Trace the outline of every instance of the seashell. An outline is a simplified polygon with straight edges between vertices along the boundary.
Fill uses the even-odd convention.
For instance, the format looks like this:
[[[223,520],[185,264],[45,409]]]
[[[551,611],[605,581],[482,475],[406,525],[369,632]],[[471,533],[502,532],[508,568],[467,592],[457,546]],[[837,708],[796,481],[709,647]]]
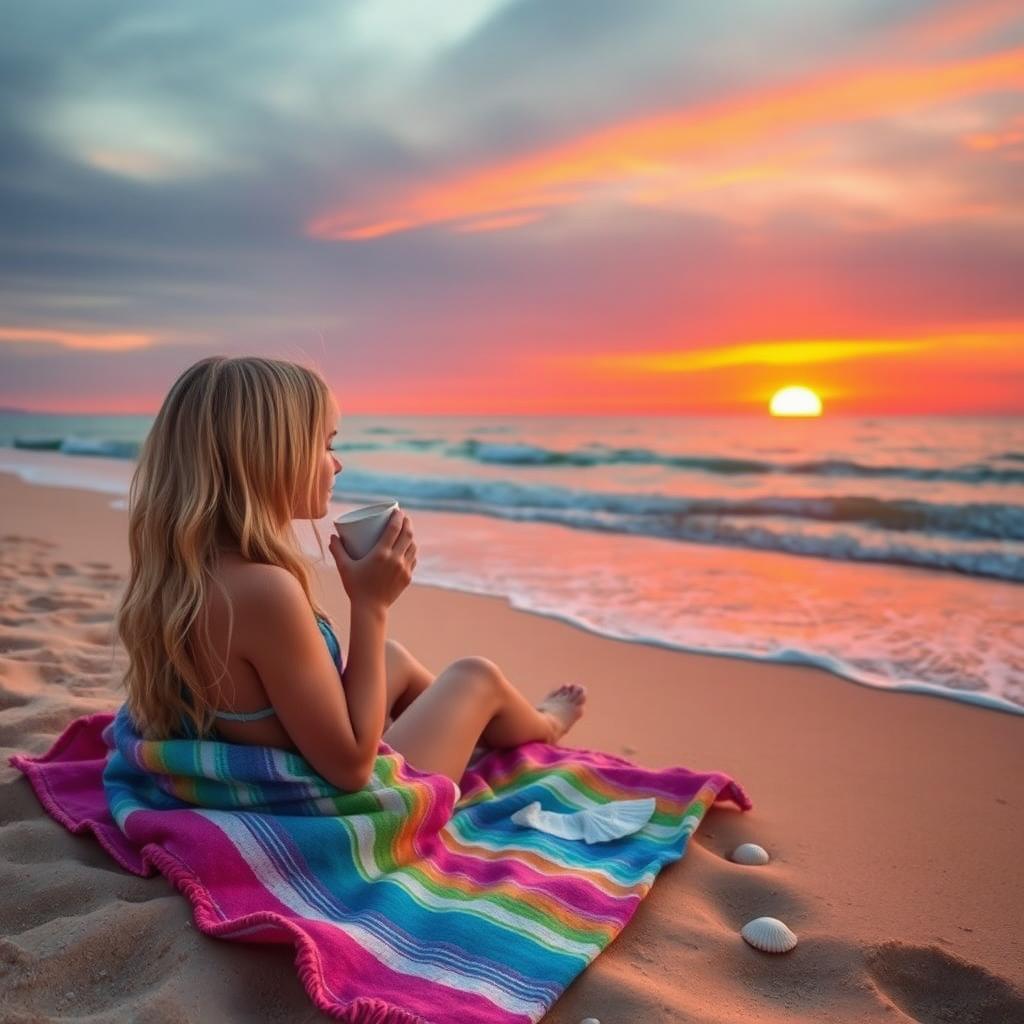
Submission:
[[[600,1024],[600,1021],[596,1018],[589,1017],[580,1021],[580,1024]]]
[[[797,936],[781,921],[772,917],[761,917],[748,922],[741,930],[741,935],[750,945],[765,952],[778,953],[786,952],[795,947],[797,943]]]
[[[511,820],[516,824],[531,827],[549,834],[568,839],[583,839],[586,843],[604,842],[622,837],[638,831],[645,826],[653,814],[656,806],[654,796],[640,799],[611,801],[572,813],[561,813],[543,810],[539,801],[535,801],[521,808],[511,815]]]
[[[737,847],[731,855],[731,859],[735,862],[746,865],[762,865],[768,863],[770,858],[766,850],[762,847],[753,843],[744,843]]]

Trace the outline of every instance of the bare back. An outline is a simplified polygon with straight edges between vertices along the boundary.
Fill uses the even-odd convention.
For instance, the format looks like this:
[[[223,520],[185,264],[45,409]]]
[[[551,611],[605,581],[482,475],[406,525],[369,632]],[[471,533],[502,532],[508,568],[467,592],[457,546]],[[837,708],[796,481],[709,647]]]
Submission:
[[[271,702],[257,672],[245,653],[252,648],[252,638],[265,628],[258,612],[258,604],[244,600],[251,585],[254,566],[240,556],[226,552],[222,557],[220,569],[213,574],[227,591],[235,608],[230,646],[228,640],[229,616],[225,597],[215,584],[209,589],[206,604],[193,628],[196,639],[202,636],[202,616],[208,613],[210,640],[217,655],[211,660],[207,651],[197,651],[199,673],[207,696],[217,710],[236,712],[254,711],[269,706]],[[296,747],[275,715],[254,721],[242,722],[218,719],[216,723],[217,733],[227,741],[271,746],[296,751]],[[222,671],[221,660],[226,659],[226,673],[217,687],[214,683]],[[240,607],[248,608],[244,615],[239,612]]]

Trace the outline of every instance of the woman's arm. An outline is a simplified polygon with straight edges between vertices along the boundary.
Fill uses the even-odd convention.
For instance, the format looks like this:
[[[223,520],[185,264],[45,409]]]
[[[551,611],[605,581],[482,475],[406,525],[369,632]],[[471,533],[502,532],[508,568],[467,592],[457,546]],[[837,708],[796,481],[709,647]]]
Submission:
[[[345,696],[358,753],[355,769],[357,777],[364,778],[364,786],[370,776],[380,740],[385,728],[387,713],[386,662],[385,649],[387,626],[387,605],[359,599],[351,605],[349,649],[343,676]]]
[[[247,624],[244,655],[257,672],[283,728],[300,753],[317,772],[340,789],[353,792],[365,787],[374,761],[366,755],[372,735],[373,702],[369,686],[362,686],[363,696],[357,703],[368,722],[360,719],[362,734],[358,740],[337,670],[300,583],[285,569],[271,565],[253,566],[245,590],[238,598],[237,612]],[[355,690],[360,691],[359,680],[373,679],[374,658],[367,634],[375,628],[361,623],[374,623],[374,617],[363,612],[353,632],[360,637]]]

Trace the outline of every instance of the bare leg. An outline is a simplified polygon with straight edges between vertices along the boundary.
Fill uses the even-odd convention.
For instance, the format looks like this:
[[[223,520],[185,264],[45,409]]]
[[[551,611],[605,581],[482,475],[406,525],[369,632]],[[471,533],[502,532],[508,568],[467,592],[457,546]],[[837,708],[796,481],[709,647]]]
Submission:
[[[389,727],[406,709],[415,700],[431,685],[436,677],[399,642],[389,638],[386,642],[386,667],[388,716],[385,723],[385,728]],[[486,749],[486,744],[480,743],[471,751],[470,762],[480,752]]]
[[[449,665],[383,734],[384,741],[405,756],[411,765],[422,770],[443,773],[458,783],[481,734],[487,744],[493,746],[514,746],[535,740],[555,743],[581,714],[585,695],[582,687],[562,687],[552,693],[540,708],[535,707],[512,685],[495,665],[486,659],[469,657]]]
[[[435,676],[423,665],[401,644],[388,638],[385,645],[388,710],[391,719],[397,719],[413,701],[419,697],[433,682]]]
[[[407,707],[423,693],[434,680],[434,675],[401,644],[389,638],[386,643],[386,667],[389,716],[386,721],[386,728],[404,712]],[[485,737],[471,751],[470,761],[474,755],[490,746],[500,746],[500,743],[488,743]],[[551,695],[561,695],[566,688],[560,688]],[[539,710],[548,710],[543,702]]]

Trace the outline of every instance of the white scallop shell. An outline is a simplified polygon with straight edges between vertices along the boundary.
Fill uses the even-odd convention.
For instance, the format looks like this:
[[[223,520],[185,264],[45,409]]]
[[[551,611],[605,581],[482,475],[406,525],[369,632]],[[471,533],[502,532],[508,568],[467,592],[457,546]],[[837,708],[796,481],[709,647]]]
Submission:
[[[752,946],[766,952],[779,953],[785,952],[795,947],[797,943],[797,936],[781,921],[772,917],[761,917],[748,922],[741,930],[742,937]]]
[[[731,859],[735,862],[746,865],[762,865],[768,863],[770,858],[766,850],[762,847],[753,843],[743,843],[732,852]]]
[[[540,802],[536,800],[511,814],[511,821],[522,826],[527,826],[565,839],[581,839],[588,843],[604,842],[623,837],[641,830],[651,818],[656,808],[656,801],[654,797],[637,799],[612,801],[572,813],[561,813],[542,809]]]

